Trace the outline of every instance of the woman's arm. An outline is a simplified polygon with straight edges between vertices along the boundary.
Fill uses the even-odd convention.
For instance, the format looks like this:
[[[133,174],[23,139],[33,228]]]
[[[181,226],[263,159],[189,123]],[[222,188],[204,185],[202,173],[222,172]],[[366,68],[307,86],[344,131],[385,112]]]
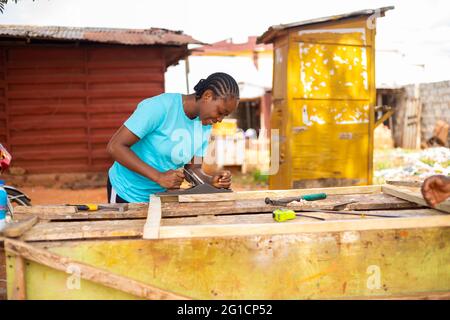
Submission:
[[[203,158],[194,156],[191,161],[187,164],[185,166],[186,169],[190,169],[193,171],[205,182],[212,185],[217,188],[222,188],[229,189],[231,185],[231,175],[230,171],[225,170],[221,170],[217,172],[212,175],[208,175],[202,170],[201,165],[203,161]]]
[[[184,174],[182,172],[175,170],[170,170],[166,172],[160,172],[140,159],[130,148],[134,144],[139,141],[139,138],[125,126],[121,126],[108,143],[107,150],[114,160],[129,169],[151,180],[168,189],[179,188],[184,178]]]

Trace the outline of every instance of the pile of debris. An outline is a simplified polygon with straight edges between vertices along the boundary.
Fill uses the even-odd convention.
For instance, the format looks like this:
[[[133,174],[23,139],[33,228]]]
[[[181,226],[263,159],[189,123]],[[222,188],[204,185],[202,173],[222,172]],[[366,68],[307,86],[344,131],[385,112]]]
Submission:
[[[379,158],[384,157],[384,161],[394,165],[392,167],[386,164],[386,168],[377,167],[377,155],[375,154],[375,160],[374,183],[384,183],[389,180],[422,181],[429,176],[439,174],[450,175],[450,149],[445,147],[437,147],[414,151],[397,148],[390,151],[389,154],[384,154]]]

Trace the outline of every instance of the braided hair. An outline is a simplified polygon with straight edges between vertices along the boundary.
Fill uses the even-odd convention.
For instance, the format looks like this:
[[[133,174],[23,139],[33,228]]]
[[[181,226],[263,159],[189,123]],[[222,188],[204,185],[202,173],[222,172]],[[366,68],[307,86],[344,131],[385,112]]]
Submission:
[[[200,99],[205,91],[209,89],[214,93],[215,98],[218,97],[224,98],[231,97],[239,99],[239,87],[237,83],[233,77],[225,73],[218,72],[212,74],[205,79],[201,79],[194,88],[195,92],[196,100]]]

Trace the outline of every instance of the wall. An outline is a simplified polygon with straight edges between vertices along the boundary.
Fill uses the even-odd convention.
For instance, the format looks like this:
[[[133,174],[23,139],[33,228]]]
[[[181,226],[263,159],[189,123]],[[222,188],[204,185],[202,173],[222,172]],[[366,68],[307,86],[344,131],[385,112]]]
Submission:
[[[422,107],[420,119],[420,138],[422,145],[432,136],[435,125],[438,120],[443,120],[450,124],[450,81],[443,81],[441,82],[427,83],[417,84],[418,88],[418,94]],[[415,95],[415,89],[416,85],[412,84],[403,87],[400,93],[393,94],[396,98],[394,124],[394,136],[395,146],[402,147],[402,142],[403,128],[405,116],[406,101],[413,98]]]
[[[0,44],[0,143],[5,144],[13,156],[13,166],[24,168],[27,173],[43,173],[105,171],[111,165],[111,160],[106,151],[106,145],[113,134],[133,111],[140,100],[164,92],[164,80],[165,62],[162,49],[157,47],[83,45],[75,46],[50,45],[8,46]]]
[[[421,131],[421,140],[423,141],[429,139],[432,135],[437,120],[443,120],[450,124],[450,81],[443,81],[434,83],[420,84],[420,97],[422,104]],[[411,91],[411,86],[408,86],[406,90]]]

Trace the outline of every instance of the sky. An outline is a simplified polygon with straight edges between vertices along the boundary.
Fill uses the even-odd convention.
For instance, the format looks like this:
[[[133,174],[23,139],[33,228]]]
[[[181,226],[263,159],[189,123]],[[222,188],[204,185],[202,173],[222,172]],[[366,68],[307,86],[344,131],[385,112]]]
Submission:
[[[377,25],[376,52],[377,59],[376,66],[377,85],[398,85],[414,82],[432,82],[450,79],[450,0],[339,0],[317,0],[313,1],[291,0],[228,0],[224,1],[202,0],[169,0],[163,1],[145,0],[19,0],[17,4],[9,0],[4,13],[0,15],[0,24],[55,25],[85,27],[143,28],[156,27],[182,31],[203,42],[211,43],[229,38],[241,43],[250,35],[260,35],[272,25],[287,23],[359,10],[394,5],[395,9],[387,12],[385,17],[378,19]],[[181,73],[182,63],[168,72]]]

